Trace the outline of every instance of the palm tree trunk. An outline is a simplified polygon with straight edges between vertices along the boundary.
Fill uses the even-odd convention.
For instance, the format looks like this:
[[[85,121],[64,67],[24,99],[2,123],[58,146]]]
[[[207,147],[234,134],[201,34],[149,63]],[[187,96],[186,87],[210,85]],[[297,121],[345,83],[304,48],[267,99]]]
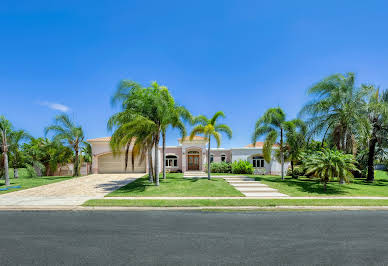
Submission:
[[[281,177],[283,181],[284,179],[284,160],[283,143],[283,128],[281,128],[280,145],[281,162]]]
[[[150,149],[152,148],[148,149],[148,166],[149,178],[149,182],[152,183],[153,183],[153,174],[152,159],[152,149]]]
[[[159,183],[159,138],[160,140],[159,132],[155,139],[155,167],[154,165],[155,171],[155,185],[157,186],[161,185]]]
[[[166,154],[165,150],[166,144],[166,133],[164,132],[162,132],[162,154],[163,158],[162,163],[163,175],[163,179],[166,179],[166,167],[165,163],[166,159]]]
[[[368,171],[367,176],[367,181],[369,182],[373,182],[374,180],[374,164],[375,152],[375,148],[377,143],[377,139],[375,136],[375,134],[373,134],[372,137],[369,142],[368,160],[367,167]]]
[[[14,177],[16,180],[19,176],[18,175],[18,168],[16,167],[14,167]]]
[[[211,174],[210,159],[210,147],[211,145],[210,140],[210,136],[209,134],[208,147],[207,162],[208,178],[208,180],[211,180]]]
[[[4,158],[4,162],[5,176],[5,185],[8,186],[10,185],[9,174],[8,160],[8,156],[6,150],[3,154]]]
[[[74,167],[74,171],[73,176],[79,176],[79,152],[78,148],[75,148],[75,154]]]

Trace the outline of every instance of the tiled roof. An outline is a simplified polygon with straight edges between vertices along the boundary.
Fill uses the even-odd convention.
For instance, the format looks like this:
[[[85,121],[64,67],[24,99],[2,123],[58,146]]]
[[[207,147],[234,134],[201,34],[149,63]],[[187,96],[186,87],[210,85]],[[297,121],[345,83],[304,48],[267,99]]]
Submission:
[[[243,147],[250,148],[254,148],[252,147],[258,148],[262,148],[264,146],[264,142],[258,141],[255,146],[253,144],[249,144]],[[272,145],[275,147],[279,147],[279,145],[277,144]]]
[[[207,138],[200,136],[194,136],[192,140],[207,140]],[[190,137],[188,136],[183,139],[183,140],[188,141],[190,141]],[[178,139],[181,141],[182,141],[182,138]]]
[[[111,138],[112,137],[102,137],[100,138],[89,139],[86,141],[91,142],[109,142]]]

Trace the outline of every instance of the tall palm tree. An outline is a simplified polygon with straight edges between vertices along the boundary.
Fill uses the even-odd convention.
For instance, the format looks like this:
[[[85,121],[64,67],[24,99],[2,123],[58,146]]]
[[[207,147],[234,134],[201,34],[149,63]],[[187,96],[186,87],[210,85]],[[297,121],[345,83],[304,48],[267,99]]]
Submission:
[[[289,160],[291,164],[291,169],[292,177],[294,177],[294,164],[300,160],[302,151],[305,146],[306,142],[306,136],[307,128],[305,124],[301,119],[295,119],[290,121],[285,122],[286,141],[285,146],[285,151]]]
[[[80,176],[79,161],[79,154],[81,146],[84,144],[84,134],[81,126],[75,124],[70,118],[67,114],[62,114],[57,116],[56,116],[54,120],[54,124],[45,128],[45,132],[46,136],[49,132],[53,132],[53,141],[59,141],[64,142],[73,149],[75,155],[74,158],[74,171],[73,176]]]
[[[224,112],[220,111],[214,114],[210,119],[203,115],[196,116],[193,120],[193,124],[196,125],[193,129],[190,135],[190,140],[192,140],[196,134],[203,134],[206,139],[208,140],[207,161],[208,179],[211,180],[210,169],[210,158],[211,140],[212,136],[216,140],[218,148],[221,143],[221,133],[225,133],[229,140],[232,136],[232,132],[230,128],[225,124],[218,124],[217,119],[221,118],[225,118]]]
[[[337,149],[349,153],[355,154],[357,146],[355,140],[358,133],[364,129],[368,122],[366,115],[366,104],[365,99],[370,91],[355,86],[355,77],[354,73],[346,73],[345,75],[339,74],[332,75],[324,79],[308,89],[308,95],[315,97],[303,107],[298,116],[308,118],[306,122],[309,128],[309,136],[322,136],[323,140],[329,135]]]
[[[14,178],[18,178],[19,177],[18,172],[18,168],[20,168],[24,166],[23,154],[20,148],[21,144],[22,141],[27,140],[33,138],[26,131],[22,130],[15,130],[13,131],[12,131],[9,137],[9,150],[10,156],[11,168],[13,168],[14,174]]]
[[[258,138],[266,134],[266,136],[263,148],[263,153],[265,161],[268,163],[271,161],[272,149],[273,145],[278,141],[279,147],[281,166],[281,177],[284,181],[284,153],[285,149],[284,142],[285,127],[287,126],[286,116],[284,112],[281,108],[277,107],[278,108],[271,108],[266,111],[262,117],[257,120],[252,138],[252,143],[255,145]]]
[[[174,101],[171,101],[168,108],[168,111],[163,118],[162,123],[161,129],[162,135],[162,151],[163,163],[162,165],[163,179],[166,179],[166,167],[165,163],[166,159],[166,153],[165,149],[166,145],[166,132],[168,127],[176,128],[180,131],[182,139],[186,137],[186,128],[182,120],[192,122],[192,117],[190,113],[187,109],[182,106],[177,105]]]
[[[127,155],[131,144],[133,144],[132,155],[132,161],[138,155],[144,155],[152,146],[154,150],[154,174],[155,184],[159,186],[159,146],[160,136],[166,115],[168,114],[171,106],[172,98],[167,88],[153,81],[150,87],[145,88],[133,81],[124,80],[120,84],[115,94],[112,99],[113,104],[121,103],[122,111],[111,117],[108,123],[108,129],[116,129],[112,137],[111,142],[112,150],[118,152],[124,148],[126,149],[126,162],[128,157]]]
[[[370,129],[368,133],[369,140],[368,145],[367,177],[367,181],[372,182],[374,181],[374,163],[376,155],[376,146],[385,142],[388,140],[388,90],[386,90],[382,93],[380,93],[379,89],[372,86],[364,86],[372,92],[369,99],[368,108],[368,116],[370,124]]]
[[[12,131],[12,126],[10,122],[3,116],[0,116],[0,132],[1,136],[0,143],[1,151],[3,155],[4,168],[5,172],[4,174],[5,176],[5,184],[6,186],[10,185],[9,175],[8,158],[8,148],[9,150],[8,140],[9,136]]]

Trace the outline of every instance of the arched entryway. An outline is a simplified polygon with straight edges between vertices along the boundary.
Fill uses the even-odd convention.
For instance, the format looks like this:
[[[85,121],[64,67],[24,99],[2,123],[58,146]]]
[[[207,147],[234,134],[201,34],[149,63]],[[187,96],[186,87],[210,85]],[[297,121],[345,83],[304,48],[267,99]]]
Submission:
[[[200,170],[200,152],[198,151],[188,151],[187,154],[187,170],[192,171],[196,171]]]

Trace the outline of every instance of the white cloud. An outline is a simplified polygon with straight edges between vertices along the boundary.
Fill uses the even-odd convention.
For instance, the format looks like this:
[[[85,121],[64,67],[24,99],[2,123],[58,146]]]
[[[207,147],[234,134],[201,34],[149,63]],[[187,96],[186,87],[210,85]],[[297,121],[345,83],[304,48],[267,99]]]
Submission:
[[[49,102],[45,101],[46,102],[41,102],[39,103],[40,105],[49,107],[50,109],[57,110],[63,112],[67,112],[71,109],[67,106],[62,104]]]

